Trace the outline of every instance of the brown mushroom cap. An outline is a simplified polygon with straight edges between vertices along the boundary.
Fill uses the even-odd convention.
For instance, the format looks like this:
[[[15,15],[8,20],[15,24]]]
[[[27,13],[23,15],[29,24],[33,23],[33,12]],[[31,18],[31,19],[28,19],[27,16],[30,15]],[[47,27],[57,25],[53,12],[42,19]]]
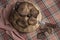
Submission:
[[[9,19],[8,19],[10,23],[13,25],[14,28],[16,28],[18,31],[23,31],[23,32],[26,32],[27,29],[29,29],[28,31],[30,31],[30,29],[29,29],[30,27],[32,28],[35,27],[33,25],[36,25],[37,22],[37,16],[38,16],[39,12],[34,6],[34,5],[28,2],[20,2],[16,5],[17,7],[15,7],[15,11],[10,14]],[[28,19],[26,20],[26,19]],[[26,18],[27,17],[27,18]],[[31,27],[32,26],[32,27]],[[33,30],[34,30],[34,29]]]

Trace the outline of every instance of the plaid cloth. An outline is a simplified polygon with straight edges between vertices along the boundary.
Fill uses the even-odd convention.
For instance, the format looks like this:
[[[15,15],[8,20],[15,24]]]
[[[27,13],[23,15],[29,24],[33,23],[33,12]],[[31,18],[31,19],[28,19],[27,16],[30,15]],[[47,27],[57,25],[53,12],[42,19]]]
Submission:
[[[42,39],[38,38],[37,35],[39,32],[39,30],[35,31],[31,33],[20,33],[21,36],[26,40],[60,40],[60,27],[59,29],[60,25],[60,0],[30,0],[28,1],[35,2],[40,8],[41,12],[43,16],[43,18],[41,22],[39,22],[43,25],[44,22],[48,22],[53,24],[57,24],[58,25],[56,29],[52,31],[54,32],[53,33],[49,35],[48,33],[44,33],[47,35]],[[7,30],[0,29],[0,40],[15,40],[11,38],[13,37],[11,37],[8,35],[7,35],[5,31]],[[3,6],[2,7],[1,5],[3,5],[0,1],[0,7],[1,6],[0,8],[0,20],[1,18],[1,12],[2,10],[1,9],[4,9],[2,8]],[[10,1],[5,1],[8,2]],[[10,3],[6,4],[7,5]],[[23,0],[19,0],[21,1]],[[43,35],[42,34],[42,36],[43,36]],[[40,36],[39,35],[39,37],[40,37]]]

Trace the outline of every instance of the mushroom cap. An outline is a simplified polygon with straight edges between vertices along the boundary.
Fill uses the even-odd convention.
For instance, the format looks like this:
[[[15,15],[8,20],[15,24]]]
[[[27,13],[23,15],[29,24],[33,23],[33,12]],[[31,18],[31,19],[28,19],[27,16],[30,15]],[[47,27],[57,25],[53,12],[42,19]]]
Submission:
[[[32,4],[33,7],[35,7],[35,9],[39,11],[39,13],[37,17],[37,22],[36,25],[32,26],[32,25],[30,25],[27,28],[18,27],[15,23],[12,23],[16,30],[17,29],[18,31],[20,31],[20,32],[32,32],[35,31],[39,27],[38,21],[41,21],[42,20],[42,15],[40,11],[39,7],[37,7],[38,6],[29,2],[21,2],[21,3],[29,3],[29,4]],[[28,13],[27,11],[29,11],[27,8],[27,7],[24,10],[27,14],[24,14],[24,12],[21,13],[21,15],[26,16]],[[19,19],[16,17],[17,19]],[[9,20],[11,20],[10,18]],[[18,9],[18,10],[20,10]],[[23,6],[22,7],[23,7]],[[27,10],[27,11],[26,10]],[[34,12],[33,12],[34,13]],[[14,13],[13,13],[14,14]],[[32,14],[33,15],[33,14]]]

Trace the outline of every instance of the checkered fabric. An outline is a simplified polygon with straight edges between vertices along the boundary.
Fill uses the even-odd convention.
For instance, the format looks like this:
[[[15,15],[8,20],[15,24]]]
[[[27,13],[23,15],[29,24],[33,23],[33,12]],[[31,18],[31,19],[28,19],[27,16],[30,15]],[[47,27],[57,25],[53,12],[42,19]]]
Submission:
[[[47,35],[41,39],[40,39],[41,37],[39,36],[39,37],[36,36],[38,35],[39,32],[39,30],[33,32],[32,33],[20,33],[20,34],[25,40],[60,40],[60,0],[28,0],[31,1],[32,3],[35,2],[37,4],[37,6],[39,6],[40,7],[41,13],[42,13],[43,17],[42,21],[40,23],[43,25],[43,23],[45,23],[45,22],[49,22],[49,23],[56,24],[57,25],[57,28],[53,30],[52,34],[49,35],[48,33],[45,33]],[[0,29],[0,40],[15,40],[13,38],[6,34],[5,30],[2,29]],[[4,6],[1,5],[4,5],[3,1],[4,2],[4,0],[0,2],[0,18],[1,18],[1,14],[2,14],[2,9],[5,9]],[[6,5],[10,4],[8,2],[9,2],[9,0],[8,1],[6,1],[7,3]],[[22,1],[22,0],[19,0]],[[44,35],[44,34],[42,36]],[[13,1],[13,0],[12,0]],[[2,3],[3,3],[3,4]]]

